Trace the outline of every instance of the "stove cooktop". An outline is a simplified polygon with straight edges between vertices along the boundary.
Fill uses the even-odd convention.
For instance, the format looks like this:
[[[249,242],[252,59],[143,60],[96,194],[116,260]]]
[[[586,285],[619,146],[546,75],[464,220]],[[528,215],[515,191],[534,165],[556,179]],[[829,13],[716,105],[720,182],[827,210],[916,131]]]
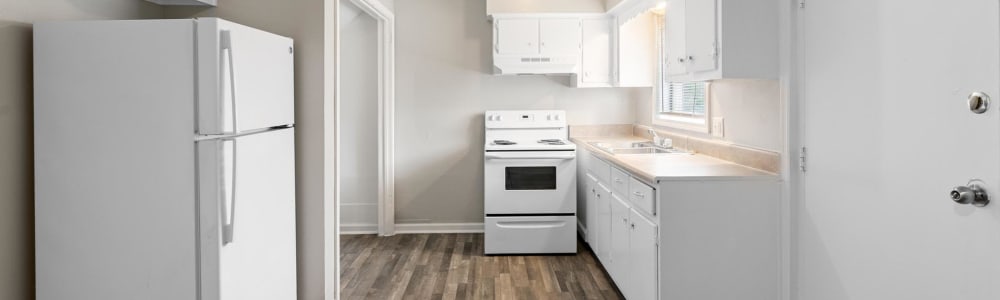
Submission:
[[[541,140],[493,140],[488,142],[485,147],[485,151],[509,151],[528,150],[532,151],[547,150],[551,150],[555,151],[560,150],[575,150],[576,148],[575,144],[565,140],[559,139],[543,139]]]

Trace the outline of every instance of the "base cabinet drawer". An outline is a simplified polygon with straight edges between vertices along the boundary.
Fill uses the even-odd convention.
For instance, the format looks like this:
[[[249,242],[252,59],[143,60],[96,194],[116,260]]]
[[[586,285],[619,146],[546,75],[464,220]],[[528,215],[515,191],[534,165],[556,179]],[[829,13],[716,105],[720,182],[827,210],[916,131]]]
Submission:
[[[484,249],[486,254],[522,254],[545,253],[577,253],[576,237],[576,216],[532,216],[530,217],[485,217]]]
[[[638,209],[650,215],[656,215],[656,200],[655,189],[631,177],[629,185],[629,194],[628,196],[631,203]]]
[[[611,168],[609,164],[603,160],[600,159],[595,156],[590,157],[591,163],[591,172],[597,179],[599,181],[606,184],[609,184],[611,179],[609,178],[611,177],[610,172]]]
[[[623,196],[620,196],[624,199],[628,199],[626,195],[629,191],[629,182],[631,178],[629,174],[615,167],[611,167],[610,175],[611,177],[609,184],[611,184],[612,192]]]

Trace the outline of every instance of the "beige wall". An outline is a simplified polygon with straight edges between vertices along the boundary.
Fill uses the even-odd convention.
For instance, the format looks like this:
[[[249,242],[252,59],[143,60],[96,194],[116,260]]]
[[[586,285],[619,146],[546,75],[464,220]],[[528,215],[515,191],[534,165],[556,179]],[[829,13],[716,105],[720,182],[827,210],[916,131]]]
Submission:
[[[484,110],[519,109],[566,109],[570,124],[629,124],[634,122],[634,97],[638,89],[577,89],[568,87],[567,77],[523,76],[492,76],[491,44],[492,40],[491,24],[484,18],[485,0],[408,0],[396,2],[397,29],[396,154],[396,223],[479,223],[483,221],[483,114]]]
[[[505,13],[601,13],[605,12],[605,4],[604,0],[546,0],[542,1],[536,0],[486,0],[486,14]]]
[[[32,24],[41,21],[79,19],[133,19],[162,17],[163,9],[156,5],[134,0],[0,0],[0,75],[0,299],[30,299],[34,297],[33,161],[32,90]]]
[[[299,299],[323,299],[325,290],[334,282],[325,276],[324,269],[329,257],[334,257],[333,251],[327,243],[324,215],[334,208],[324,206],[328,194],[323,183],[333,180],[324,176],[331,166],[323,152],[325,143],[329,142],[326,136],[324,115],[329,108],[325,103],[332,103],[332,76],[325,67],[333,51],[331,41],[333,37],[330,21],[336,19],[335,14],[331,14],[330,20],[325,19],[325,11],[331,8],[336,2],[332,0],[220,0],[217,8],[170,7],[166,9],[166,16],[172,18],[205,17],[218,17],[242,24],[293,38],[296,50],[295,57],[296,152],[298,267]]]
[[[780,119],[780,105],[779,82],[772,80],[726,79],[712,82],[710,94],[711,99],[710,107],[713,117],[723,117],[725,121],[725,137],[718,138],[702,133],[695,133],[678,130],[669,130],[692,135],[725,141],[741,145],[778,152],[782,152],[783,143]],[[636,102],[636,123],[650,126],[652,119],[653,96],[647,96]]]

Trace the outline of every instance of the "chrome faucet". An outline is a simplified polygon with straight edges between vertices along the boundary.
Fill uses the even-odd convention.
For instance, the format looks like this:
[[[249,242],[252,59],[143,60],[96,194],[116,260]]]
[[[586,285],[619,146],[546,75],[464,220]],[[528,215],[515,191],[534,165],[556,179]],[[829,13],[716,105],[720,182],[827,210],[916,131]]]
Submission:
[[[672,140],[668,138],[664,138],[659,136],[656,131],[652,128],[648,128],[647,130],[653,137],[653,142],[655,145],[667,148],[672,148]]]

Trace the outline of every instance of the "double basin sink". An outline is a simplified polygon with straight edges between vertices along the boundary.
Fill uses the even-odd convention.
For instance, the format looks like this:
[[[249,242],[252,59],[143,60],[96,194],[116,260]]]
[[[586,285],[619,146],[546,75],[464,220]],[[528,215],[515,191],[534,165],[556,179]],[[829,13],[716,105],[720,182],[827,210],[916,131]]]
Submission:
[[[612,142],[591,142],[590,144],[604,151],[613,155],[620,154],[692,154],[689,152],[677,149],[664,147],[657,145],[649,141],[644,142],[620,142],[616,143]]]

